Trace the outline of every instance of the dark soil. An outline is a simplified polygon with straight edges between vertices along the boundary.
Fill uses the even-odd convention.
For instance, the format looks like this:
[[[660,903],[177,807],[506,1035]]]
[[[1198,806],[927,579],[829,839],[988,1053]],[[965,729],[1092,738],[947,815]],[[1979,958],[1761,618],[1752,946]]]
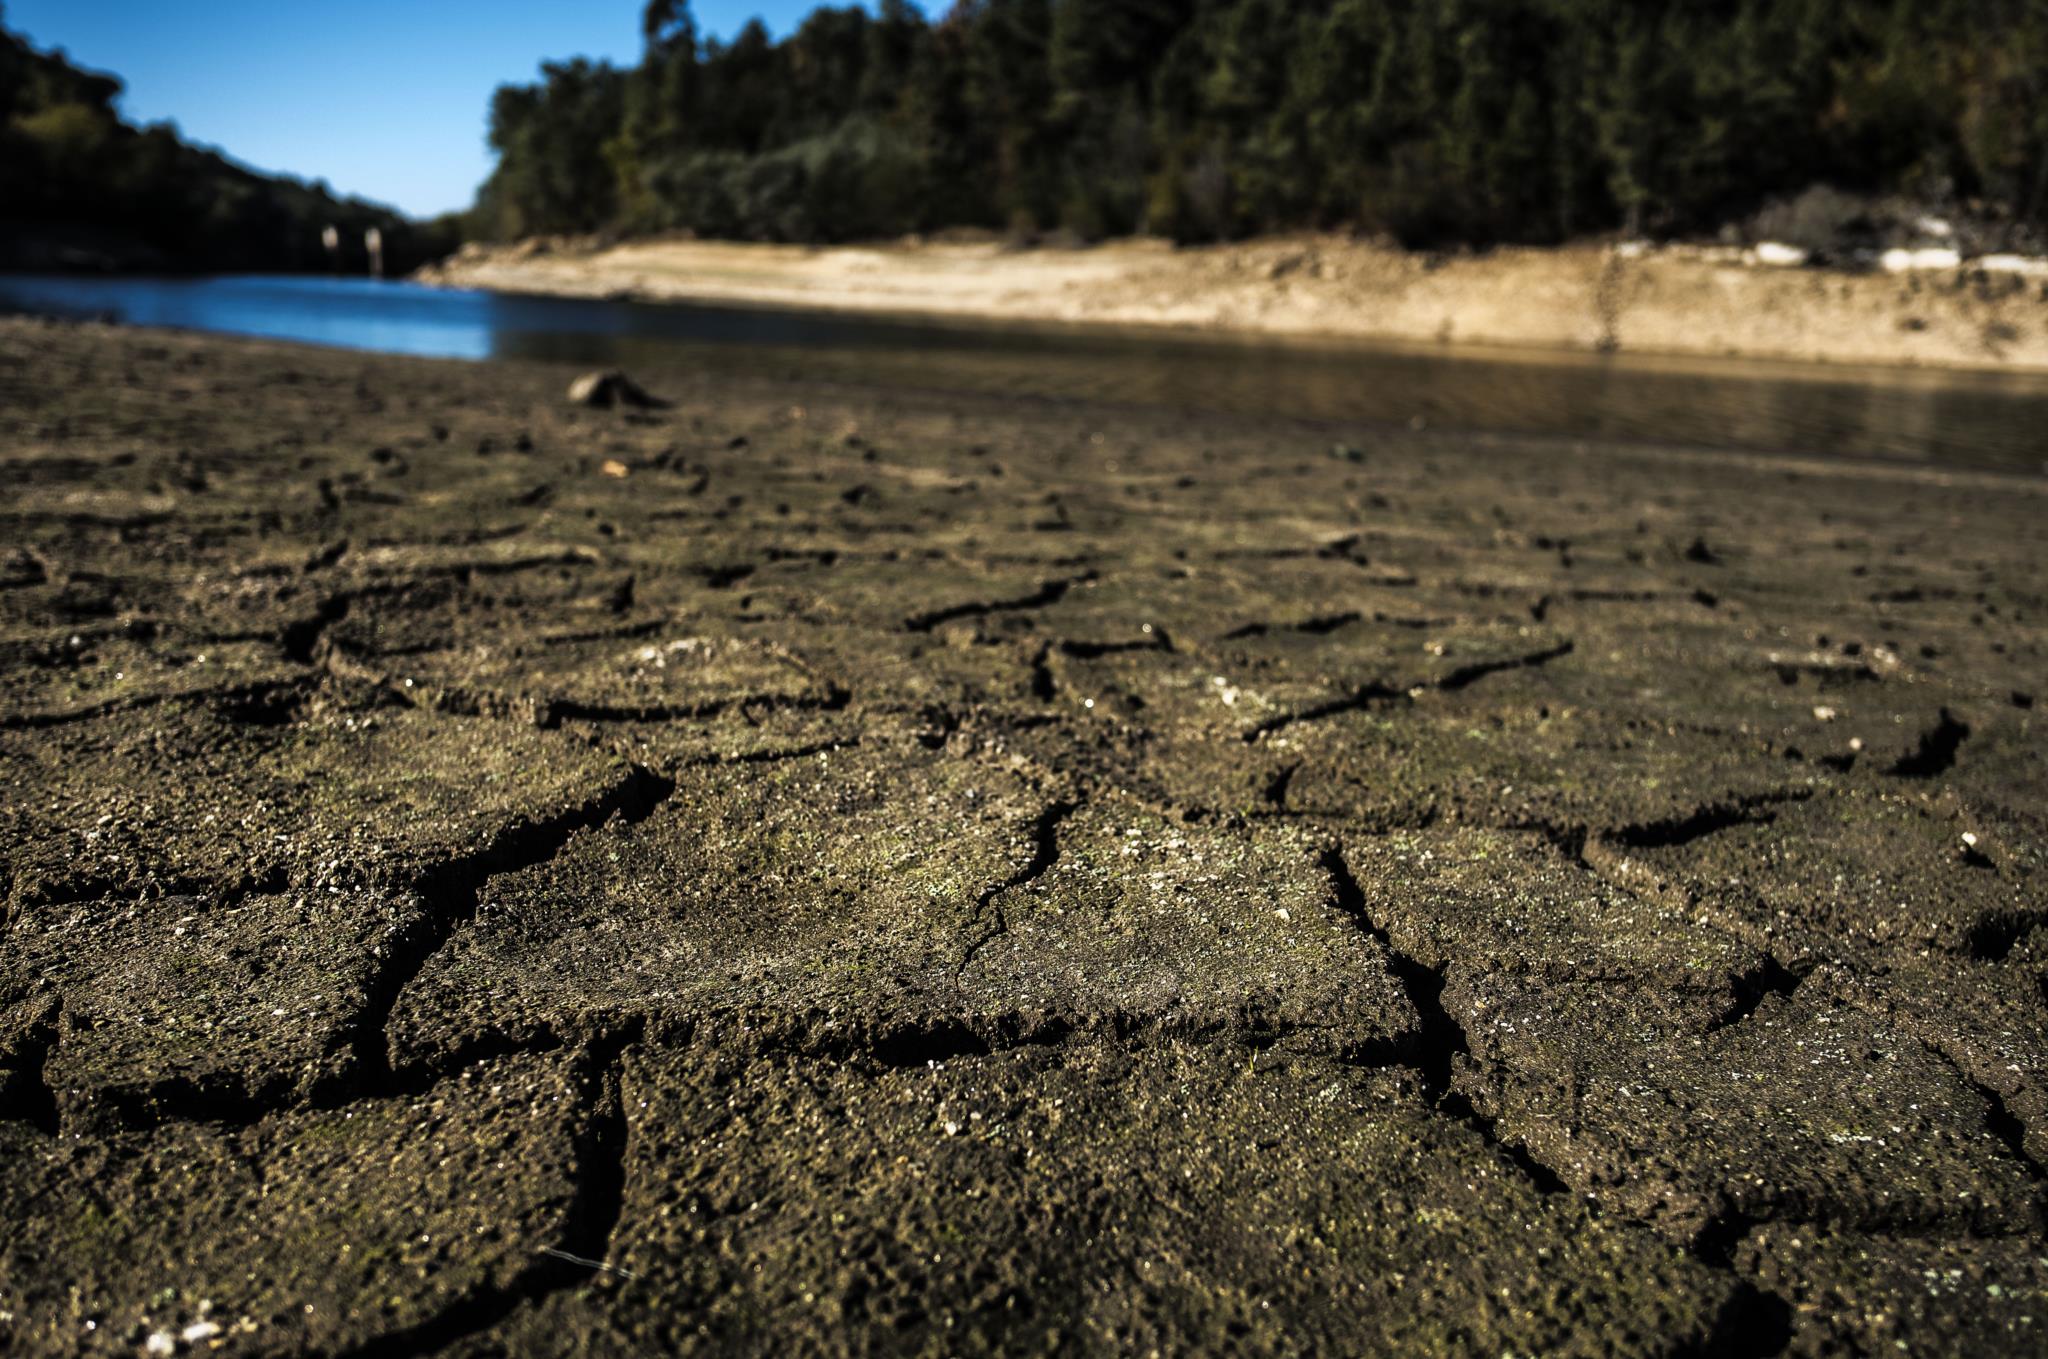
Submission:
[[[669,406],[599,411],[568,403],[566,369],[425,362],[100,328],[4,322],[0,347],[0,1348],[14,1354],[877,1353],[2007,1354],[2048,1351],[2048,771],[2035,695],[2048,680],[2048,483],[1917,469],[1215,419],[992,399],[932,400],[655,371],[632,376]]]

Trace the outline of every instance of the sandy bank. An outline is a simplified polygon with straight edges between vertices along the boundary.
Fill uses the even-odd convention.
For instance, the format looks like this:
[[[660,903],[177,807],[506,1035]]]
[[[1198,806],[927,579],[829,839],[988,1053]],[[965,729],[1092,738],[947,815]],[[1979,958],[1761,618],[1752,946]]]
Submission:
[[[533,241],[496,249],[475,247],[418,275],[424,282],[516,292],[760,304],[1039,321],[1156,325],[1242,332],[2006,370],[2048,370],[2048,277],[1976,266],[1863,273],[1748,264],[1732,253],[1679,248],[1634,252],[1598,245],[1449,257],[1405,253],[1336,237],[1296,237],[1182,250],[1158,241],[1119,242],[1088,249],[1011,250],[999,244],[908,244],[820,249],[756,244],[648,241],[603,247]]]

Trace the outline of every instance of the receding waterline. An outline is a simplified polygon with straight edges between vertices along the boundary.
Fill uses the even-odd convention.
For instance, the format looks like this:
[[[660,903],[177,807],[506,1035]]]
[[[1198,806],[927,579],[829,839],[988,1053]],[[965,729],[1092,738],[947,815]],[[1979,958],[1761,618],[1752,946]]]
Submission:
[[[1499,355],[1463,351],[877,317],[856,313],[507,295],[363,280],[289,276],[165,278],[0,275],[0,312],[51,314],[430,357],[540,359],[595,364],[684,362],[700,368],[873,386],[1161,406],[1227,413],[1862,457],[2040,473],[2048,456],[2048,377],[1778,368],[1768,365]]]

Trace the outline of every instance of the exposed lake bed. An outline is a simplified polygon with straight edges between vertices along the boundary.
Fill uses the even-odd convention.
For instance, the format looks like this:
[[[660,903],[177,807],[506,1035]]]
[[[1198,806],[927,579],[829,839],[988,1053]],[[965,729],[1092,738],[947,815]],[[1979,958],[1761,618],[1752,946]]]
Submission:
[[[935,382],[791,379],[771,364],[614,349],[665,409],[593,411],[563,399],[575,368],[530,357],[459,363],[144,330],[0,321],[7,539],[0,565],[7,945],[0,981],[2,1335],[28,1352],[132,1351],[157,1333],[256,1352],[538,1349],[567,1334],[593,1352],[914,1349],[1597,1351],[1807,1353],[1906,1346],[2007,1354],[2043,1343],[2048,781],[2040,759],[2048,486],[2023,463],[1655,446],[1635,435],[1471,433],[1407,419]]]

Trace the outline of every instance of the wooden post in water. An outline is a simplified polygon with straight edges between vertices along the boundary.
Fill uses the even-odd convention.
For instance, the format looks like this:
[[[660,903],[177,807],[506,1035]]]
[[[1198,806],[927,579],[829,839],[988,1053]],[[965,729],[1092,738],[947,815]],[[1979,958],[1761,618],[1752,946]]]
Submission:
[[[369,260],[369,270],[371,278],[380,279],[384,276],[383,238],[380,227],[372,226],[365,231],[365,245]]]

